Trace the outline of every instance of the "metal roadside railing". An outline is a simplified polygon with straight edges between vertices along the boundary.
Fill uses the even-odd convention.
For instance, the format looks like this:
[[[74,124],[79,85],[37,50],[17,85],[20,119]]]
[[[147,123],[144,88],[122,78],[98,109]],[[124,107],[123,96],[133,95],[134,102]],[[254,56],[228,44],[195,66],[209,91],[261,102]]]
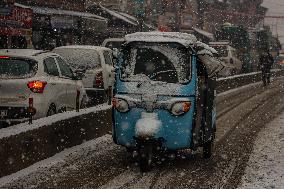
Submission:
[[[81,144],[85,141],[99,137],[111,132],[111,125],[112,115],[111,106],[105,105],[98,106],[78,111],[67,112],[49,117],[33,121],[33,124],[24,123],[7,128],[1,129],[0,136],[0,177],[16,172],[44,159],[48,158],[65,149],[77,145]],[[224,78],[219,78],[217,81],[217,92],[219,93],[253,83],[261,81],[261,73],[258,72],[248,74],[235,76]],[[272,70],[272,77],[277,77],[284,76],[284,70]]]
[[[221,78],[217,79],[217,93],[220,93],[226,91],[246,85],[253,83],[260,82],[262,81],[262,76],[261,72],[255,72],[246,74],[231,76],[232,77]],[[284,76],[284,70],[276,69],[272,70],[271,71],[271,77],[275,78],[278,77]]]

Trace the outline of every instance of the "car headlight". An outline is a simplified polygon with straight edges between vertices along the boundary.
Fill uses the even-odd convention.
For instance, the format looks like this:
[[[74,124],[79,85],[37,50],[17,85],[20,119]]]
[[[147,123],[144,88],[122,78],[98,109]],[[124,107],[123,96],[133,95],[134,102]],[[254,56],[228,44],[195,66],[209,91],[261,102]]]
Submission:
[[[172,114],[177,116],[182,115],[186,113],[190,110],[191,106],[191,102],[178,102],[176,103],[172,106],[171,111]]]
[[[112,101],[113,103],[113,107],[115,108],[120,112],[125,113],[129,111],[129,106],[127,101],[123,99],[118,98],[114,98]]]

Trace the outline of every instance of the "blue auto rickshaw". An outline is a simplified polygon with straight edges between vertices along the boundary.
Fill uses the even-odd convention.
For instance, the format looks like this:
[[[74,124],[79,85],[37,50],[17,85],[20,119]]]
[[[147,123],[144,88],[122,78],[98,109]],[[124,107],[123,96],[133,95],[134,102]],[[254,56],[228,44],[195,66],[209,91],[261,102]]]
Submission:
[[[215,93],[214,87],[215,81],[211,76],[206,67],[199,57],[201,51],[206,51],[205,45],[197,41],[195,37],[189,34],[170,32],[141,32],[128,35],[125,38],[125,43],[117,62],[116,77],[116,82],[114,87],[113,110],[113,139],[116,144],[124,146],[129,150],[134,150],[138,152],[140,167],[142,171],[147,171],[150,167],[154,154],[162,151],[173,150],[190,149],[195,150],[199,147],[203,147],[203,157],[208,158],[211,156],[216,128]],[[208,47],[207,51],[211,51]]]

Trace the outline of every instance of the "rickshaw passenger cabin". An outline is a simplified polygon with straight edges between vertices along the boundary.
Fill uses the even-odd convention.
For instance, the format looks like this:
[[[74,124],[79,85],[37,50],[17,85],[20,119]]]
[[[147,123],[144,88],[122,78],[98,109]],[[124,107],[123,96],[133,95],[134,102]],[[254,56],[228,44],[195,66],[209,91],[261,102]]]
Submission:
[[[125,36],[126,43],[122,49],[122,53],[118,60],[118,67],[114,91],[113,110],[113,138],[116,143],[125,147],[129,150],[138,150],[141,158],[141,165],[147,165],[147,161],[142,157],[150,157],[156,150],[176,150],[189,148],[194,150],[198,147],[203,147],[205,156],[210,156],[212,144],[214,139],[215,123],[216,116],[214,104],[212,101],[212,107],[208,109],[203,103],[208,103],[207,99],[207,93],[201,93],[202,80],[197,69],[206,66],[206,64],[199,65],[201,60],[196,50],[199,45],[195,37],[189,34],[170,32],[165,33],[161,32],[141,32]],[[206,51],[210,51],[209,47]]]

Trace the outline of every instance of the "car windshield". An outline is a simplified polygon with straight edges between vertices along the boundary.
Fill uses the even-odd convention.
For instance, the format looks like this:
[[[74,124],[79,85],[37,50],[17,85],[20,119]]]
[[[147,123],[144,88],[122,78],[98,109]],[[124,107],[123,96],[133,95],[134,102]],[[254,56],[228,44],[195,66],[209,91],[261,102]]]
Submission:
[[[211,46],[218,52],[218,56],[221,57],[227,57],[228,55],[228,51],[226,46]]]
[[[181,45],[173,43],[171,44],[163,43],[165,44],[138,44],[130,46],[124,53],[125,60],[122,66],[122,72],[121,79],[125,81],[140,81],[145,80],[160,81],[170,83],[176,83],[185,84],[190,81],[191,72],[191,57],[186,48]]]
[[[54,49],[54,52],[60,55],[66,59],[67,63],[73,67],[75,69],[91,69],[100,68],[101,66],[99,55],[97,51],[95,50],[90,49],[86,49],[66,48],[60,48],[58,49]]]
[[[37,65],[35,61],[30,60],[26,59],[18,58],[4,57],[6,58],[0,58],[0,78],[5,79],[5,78],[10,79],[24,78],[28,78],[32,76],[36,73]]]

